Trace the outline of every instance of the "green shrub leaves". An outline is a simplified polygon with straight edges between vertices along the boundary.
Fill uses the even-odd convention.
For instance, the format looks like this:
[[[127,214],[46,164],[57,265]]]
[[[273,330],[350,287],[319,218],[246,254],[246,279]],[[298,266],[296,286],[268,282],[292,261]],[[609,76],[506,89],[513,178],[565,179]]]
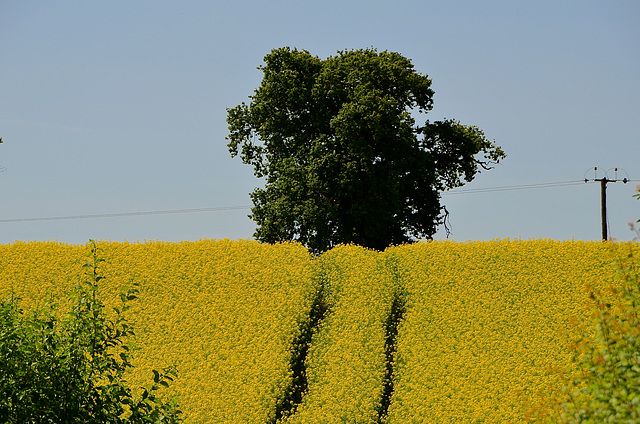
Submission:
[[[141,397],[136,397],[126,383],[125,373],[131,366],[133,346],[125,339],[135,334],[124,315],[129,308],[127,302],[135,299],[138,291],[135,287],[120,294],[121,306],[115,309],[115,318],[109,317],[99,296],[98,283],[104,278],[99,272],[99,264],[104,260],[98,256],[100,249],[92,239],[89,260],[84,266],[86,279],[75,286],[71,310],[62,318],[57,305],[50,303],[40,310],[25,312],[19,306],[19,300],[12,297],[0,304],[0,422],[11,424],[48,423],[181,423],[180,413],[175,402],[164,402],[157,397],[157,390],[168,385],[176,374],[175,368],[168,368],[160,372],[154,370],[153,384],[144,388]]]

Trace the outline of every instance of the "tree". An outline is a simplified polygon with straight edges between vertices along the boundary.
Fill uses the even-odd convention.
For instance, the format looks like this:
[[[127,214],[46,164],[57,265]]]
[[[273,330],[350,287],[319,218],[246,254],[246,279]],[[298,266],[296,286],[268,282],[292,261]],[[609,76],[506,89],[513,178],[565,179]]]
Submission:
[[[10,424],[69,423],[140,424],[144,423],[167,424],[183,422],[175,402],[164,402],[157,395],[158,390],[169,385],[176,373],[174,367],[166,368],[161,372],[154,370],[153,384],[142,389],[140,396],[135,396],[125,381],[126,373],[131,367],[131,345],[124,340],[135,333],[123,314],[130,308],[126,303],[136,298],[138,290],[134,288],[120,294],[122,305],[115,309],[115,319],[108,317],[98,293],[98,282],[104,278],[98,273],[98,264],[104,260],[98,257],[99,248],[92,240],[91,259],[85,266],[87,279],[75,287],[73,305],[69,313],[60,320],[55,303],[42,310],[34,310],[27,314],[18,307],[15,298],[0,303],[0,422]]]
[[[249,105],[243,103],[227,110],[229,128],[228,147],[232,157],[239,155],[244,163],[253,165],[255,177],[266,179],[264,188],[256,188],[251,196],[254,205],[250,216],[257,224],[255,239],[270,243],[288,240],[299,241],[315,252],[325,251],[338,244],[351,242],[379,250],[391,245],[432,237],[443,218],[443,209],[440,204],[440,192],[470,182],[481,168],[487,169],[506,156],[501,148],[485,138],[481,130],[473,126],[466,126],[455,120],[446,120],[416,125],[415,111],[421,114],[432,110],[431,79],[415,71],[411,61],[398,53],[369,49],[342,51],[324,61],[305,51],[285,47],[272,50],[259,68],[265,74]]]

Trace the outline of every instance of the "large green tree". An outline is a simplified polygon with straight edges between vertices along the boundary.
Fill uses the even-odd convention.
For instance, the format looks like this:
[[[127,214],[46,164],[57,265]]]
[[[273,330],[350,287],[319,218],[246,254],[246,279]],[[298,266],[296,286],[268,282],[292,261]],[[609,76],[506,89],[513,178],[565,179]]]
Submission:
[[[463,125],[456,120],[416,123],[417,116],[432,110],[433,94],[430,78],[415,71],[411,61],[398,53],[368,49],[342,51],[324,60],[305,52],[286,47],[272,50],[259,68],[264,74],[261,84],[250,97],[251,101],[227,110],[229,127],[228,148],[233,157],[239,155],[244,163],[253,166],[256,177],[265,179],[264,187],[255,189],[251,196],[254,205],[250,216],[257,224],[255,239],[270,243],[295,239],[315,252],[325,251],[335,245],[350,242],[380,250],[390,245],[432,237],[444,217],[439,193],[472,180],[481,168],[488,169],[505,156],[502,150],[486,138],[477,127]]]

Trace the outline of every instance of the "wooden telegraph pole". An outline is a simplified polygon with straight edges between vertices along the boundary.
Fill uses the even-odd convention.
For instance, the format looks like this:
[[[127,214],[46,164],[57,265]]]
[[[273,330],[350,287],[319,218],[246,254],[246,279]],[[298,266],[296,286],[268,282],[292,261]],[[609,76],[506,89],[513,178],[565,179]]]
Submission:
[[[601,186],[601,224],[602,238],[604,241],[608,240],[607,219],[606,193],[607,183],[612,182],[616,182],[621,181],[626,184],[629,180],[628,176],[618,181],[618,172],[619,168],[612,168],[606,171],[604,176],[600,178],[596,178],[598,169],[597,167],[594,167],[594,178],[592,181],[599,181]],[[608,179],[608,171],[615,170],[615,175],[613,179]],[[585,182],[589,182],[590,180],[585,177]],[[619,169],[622,171],[626,173],[623,169]]]
[[[607,227],[607,222],[606,199],[606,185],[609,180],[605,177],[599,180],[601,184],[601,204],[602,238],[604,241],[608,240]]]

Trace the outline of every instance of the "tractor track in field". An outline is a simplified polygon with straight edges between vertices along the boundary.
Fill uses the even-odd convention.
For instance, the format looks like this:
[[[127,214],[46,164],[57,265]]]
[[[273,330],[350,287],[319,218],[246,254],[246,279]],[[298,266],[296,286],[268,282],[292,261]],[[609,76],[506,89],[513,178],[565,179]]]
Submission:
[[[404,296],[400,293],[396,291],[390,312],[385,325],[385,346],[386,366],[383,390],[378,410],[378,423],[382,423],[387,414],[391,401],[394,390],[394,369],[396,349],[396,341],[398,333],[399,325],[406,310],[406,302]]]
[[[290,362],[290,368],[292,372],[292,377],[289,385],[284,394],[279,400],[276,405],[274,419],[267,424],[275,424],[285,417],[295,414],[296,410],[308,388],[306,362],[313,335],[316,330],[329,311],[329,306],[326,301],[325,290],[324,283],[319,288],[309,311],[308,318],[301,324],[296,337],[292,343],[291,350],[292,354]]]

